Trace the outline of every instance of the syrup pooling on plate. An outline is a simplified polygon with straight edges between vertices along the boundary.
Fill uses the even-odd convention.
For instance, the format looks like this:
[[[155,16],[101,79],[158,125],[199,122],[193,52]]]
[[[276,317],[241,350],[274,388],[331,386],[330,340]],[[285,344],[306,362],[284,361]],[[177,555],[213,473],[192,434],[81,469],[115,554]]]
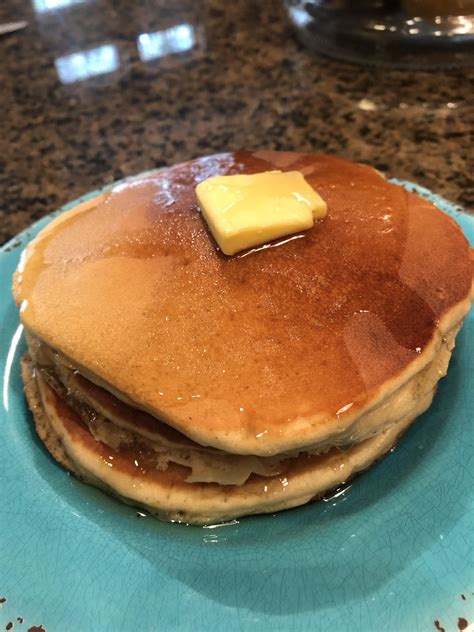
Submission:
[[[211,445],[215,435],[231,432],[254,436],[263,449],[267,440],[278,436],[292,419],[319,414],[318,424],[352,403],[338,418],[354,414],[385,380],[406,367],[428,344],[445,307],[466,294],[462,262],[444,265],[443,252],[432,253],[435,240],[455,242],[464,239],[444,217],[438,218],[429,204],[421,209],[419,199],[390,184],[370,168],[331,159],[299,154],[285,155],[285,166],[278,154],[241,152],[194,161],[120,186],[54,228],[31,247],[17,293],[18,302],[27,301],[21,319],[47,343],[89,370],[87,374],[122,392],[189,436],[212,419],[207,438]],[[194,194],[195,183],[212,175],[259,172],[274,169],[300,170],[328,204],[328,216],[301,238],[241,256],[227,257],[219,252],[201,217]],[[423,266],[435,259],[436,293],[424,291]],[[337,384],[331,382],[330,375],[340,376]]]

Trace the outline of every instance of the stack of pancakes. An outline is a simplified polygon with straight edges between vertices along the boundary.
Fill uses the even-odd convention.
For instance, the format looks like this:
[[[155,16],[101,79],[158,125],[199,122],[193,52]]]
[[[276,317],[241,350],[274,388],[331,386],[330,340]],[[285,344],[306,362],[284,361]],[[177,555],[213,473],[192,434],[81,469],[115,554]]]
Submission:
[[[446,373],[456,335],[471,305],[472,269],[469,245],[455,222],[428,202],[389,182],[369,167],[326,156],[272,152],[240,152],[207,157],[132,180],[75,207],[49,224],[26,249],[14,279],[14,294],[26,332],[29,351],[22,362],[25,391],[39,435],[54,458],[82,479],[164,519],[201,524],[298,506],[322,495],[367,468],[389,450],[412,421],[430,405],[439,379]],[[328,204],[328,216],[307,231],[228,258],[218,250],[199,212],[194,186],[210,176],[276,170],[299,170]]]

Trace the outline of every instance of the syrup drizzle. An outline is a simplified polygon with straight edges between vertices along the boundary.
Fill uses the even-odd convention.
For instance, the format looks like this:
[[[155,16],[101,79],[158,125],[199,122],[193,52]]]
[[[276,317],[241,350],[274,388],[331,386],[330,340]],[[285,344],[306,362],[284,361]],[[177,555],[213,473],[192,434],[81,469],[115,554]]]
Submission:
[[[199,428],[211,443],[216,435],[226,431],[261,442],[276,441],[292,421],[319,413],[318,422],[356,413],[385,381],[400,372],[427,347],[443,311],[466,295],[471,281],[466,241],[451,220],[414,196],[384,180],[370,168],[327,157],[299,154],[237,152],[200,159],[124,184],[90,202],[42,234],[28,249],[19,270],[16,296],[23,322],[53,347],[59,348],[79,366],[85,366],[90,372],[186,433],[189,427]],[[232,257],[223,256],[210,239],[198,210],[194,185],[213,174],[253,173],[282,167],[299,170],[328,203],[329,215],[308,232]]]

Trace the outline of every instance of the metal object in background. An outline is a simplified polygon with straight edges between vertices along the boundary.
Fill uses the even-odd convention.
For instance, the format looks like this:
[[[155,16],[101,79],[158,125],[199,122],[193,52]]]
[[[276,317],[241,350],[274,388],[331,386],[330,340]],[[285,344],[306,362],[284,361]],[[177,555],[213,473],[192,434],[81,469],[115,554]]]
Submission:
[[[357,63],[429,69],[474,65],[474,0],[360,0],[356,2],[349,0],[283,0],[289,17],[296,29],[299,39],[312,50],[336,58]]]

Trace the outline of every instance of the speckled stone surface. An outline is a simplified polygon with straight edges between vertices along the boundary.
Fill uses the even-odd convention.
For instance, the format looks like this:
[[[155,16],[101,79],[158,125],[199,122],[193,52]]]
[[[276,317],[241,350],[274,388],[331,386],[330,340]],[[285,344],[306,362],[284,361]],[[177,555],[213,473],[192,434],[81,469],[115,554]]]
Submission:
[[[474,123],[473,70],[418,72],[359,67],[314,56],[297,43],[279,2],[238,0],[227,2],[190,0],[129,2],[120,0],[34,0],[30,3],[5,0],[0,5],[0,22],[25,19],[30,23],[26,29],[0,38],[0,77],[2,113],[0,120],[0,242],[4,242],[33,221],[86,192],[124,176],[201,155],[240,148],[268,148],[327,152],[370,163],[392,176],[414,180],[472,211],[474,204],[472,146]]]

